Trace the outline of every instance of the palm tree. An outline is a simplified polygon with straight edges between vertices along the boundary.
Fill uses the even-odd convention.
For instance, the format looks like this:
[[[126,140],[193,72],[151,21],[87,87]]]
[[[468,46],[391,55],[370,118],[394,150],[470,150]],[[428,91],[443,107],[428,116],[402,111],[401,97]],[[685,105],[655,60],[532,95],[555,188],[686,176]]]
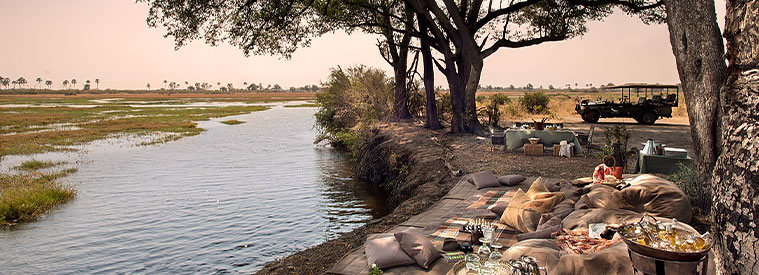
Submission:
[[[14,91],[16,88],[16,86],[18,82],[15,80],[13,81],[12,82]]]
[[[247,82],[243,82],[243,89],[247,89],[248,87],[248,83]]]
[[[24,77],[20,77],[20,78],[16,80],[19,86],[19,88],[23,87],[27,82],[27,81]]]
[[[63,88],[66,89],[67,89],[67,87],[69,84],[69,80],[64,80],[62,84],[63,84]]]
[[[100,80],[99,79],[95,79],[96,87],[96,89],[99,89],[99,84]]]
[[[167,87],[166,86],[168,82],[167,80],[163,80],[163,82],[166,89]]]
[[[50,90],[53,83],[51,80],[46,80],[45,82],[45,86],[46,85],[48,90]]]
[[[149,84],[148,82],[146,85],[147,90],[149,91],[151,86],[150,82]]]
[[[218,86],[220,90],[221,87],[221,82],[217,82],[217,88]]]
[[[39,77],[37,78],[36,79],[37,85],[35,85],[36,88],[37,86],[38,85],[41,89],[42,85],[42,81],[43,81],[41,77]]]
[[[76,79],[72,79],[70,82],[74,89],[76,89],[77,80]]]
[[[85,90],[89,90],[91,85],[91,81],[89,79],[84,83],[86,83],[85,86]]]

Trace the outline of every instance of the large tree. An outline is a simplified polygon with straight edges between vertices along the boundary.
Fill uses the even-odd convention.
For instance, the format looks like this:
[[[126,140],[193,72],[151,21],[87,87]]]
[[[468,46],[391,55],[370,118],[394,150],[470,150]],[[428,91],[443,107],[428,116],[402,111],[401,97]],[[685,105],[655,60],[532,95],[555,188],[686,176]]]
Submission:
[[[725,274],[748,273],[759,274],[759,179],[759,110],[759,23],[759,2],[744,0],[728,0],[724,38],[728,41],[726,55],[728,64],[725,86],[721,89],[722,113],[719,127],[721,134],[720,149],[712,176],[712,183],[714,202],[711,210],[718,254],[721,256],[721,267]]]
[[[587,30],[585,24],[591,20],[599,20],[611,13],[613,7],[620,7],[628,13],[638,15],[646,22],[664,22],[662,1],[634,0],[599,0],[595,1],[575,0],[526,0],[522,1],[442,0],[406,0],[415,11],[420,19],[429,22],[429,35],[438,43],[436,48],[443,56],[441,63],[436,63],[448,80],[453,105],[452,132],[468,131],[480,133],[484,132],[478,121],[475,98],[485,59],[502,48],[515,48],[526,47],[552,41],[560,41],[584,34]]]
[[[720,99],[719,92],[724,83],[726,65],[724,56],[724,45],[716,19],[714,1],[666,0],[666,11],[672,47],[685,98],[697,162],[697,168],[700,176],[699,182],[708,183],[710,175],[720,151]],[[704,188],[700,188],[697,204],[704,212],[709,210],[711,203],[711,191],[707,183]]]
[[[684,88],[695,146],[700,177],[706,184],[701,189],[711,189],[711,196],[706,192],[702,192],[700,200],[710,202],[711,230],[714,235],[717,268],[723,274],[755,274],[759,273],[759,187],[759,100],[759,17],[759,1],[728,0],[724,37],[727,41],[726,58],[729,64],[725,69],[723,56],[723,47],[717,26],[714,3],[710,1],[689,1],[667,0],[667,11],[671,42]]]

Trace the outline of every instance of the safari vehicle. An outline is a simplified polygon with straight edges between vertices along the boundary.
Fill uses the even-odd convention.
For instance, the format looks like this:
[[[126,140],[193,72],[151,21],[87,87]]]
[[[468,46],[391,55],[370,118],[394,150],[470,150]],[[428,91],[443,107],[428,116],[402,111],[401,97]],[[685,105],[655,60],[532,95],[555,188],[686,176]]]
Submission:
[[[662,117],[672,117],[672,107],[677,107],[679,100],[679,86],[675,85],[645,84],[624,84],[626,85],[609,86],[604,89],[621,91],[621,97],[616,101],[597,100],[593,101],[585,99],[575,106],[575,110],[586,122],[595,123],[601,118],[627,117],[634,118],[638,123],[650,125],[654,124],[656,120]]]

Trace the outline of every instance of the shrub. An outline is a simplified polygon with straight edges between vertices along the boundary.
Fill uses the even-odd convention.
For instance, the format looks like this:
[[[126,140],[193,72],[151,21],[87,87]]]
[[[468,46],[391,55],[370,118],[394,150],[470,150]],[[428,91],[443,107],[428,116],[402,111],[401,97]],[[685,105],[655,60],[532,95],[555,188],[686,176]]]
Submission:
[[[550,97],[546,94],[542,92],[537,92],[531,93],[526,91],[520,101],[523,106],[531,113],[545,113],[548,109],[548,105],[550,101]]]
[[[440,119],[443,120],[449,121],[452,115],[452,103],[450,93],[446,92],[437,92],[436,103],[437,108]]]
[[[360,65],[361,66],[350,67],[344,70],[338,67],[331,70],[328,82],[321,84],[325,87],[316,93],[316,102],[321,106],[316,114],[316,125],[320,132],[315,142],[327,141],[337,148],[349,149],[354,146],[356,135],[350,132],[384,119],[391,115],[393,100],[393,81],[385,75],[384,71]]]
[[[699,208],[696,207],[699,205],[699,193],[698,176],[697,172],[692,165],[679,164],[679,168],[677,172],[669,176],[667,179],[672,182],[676,184],[686,194],[695,210]]]
[[[510,102],[510,100],[506,94],[496,93],[498,94],[494,94],[487,98],[488,102],[484,109],[480,111],[481,115],[483,113],[488,119],[487,124],[491,126],[498,126],[500,122],[501,112],[500,110],[501,106]]]

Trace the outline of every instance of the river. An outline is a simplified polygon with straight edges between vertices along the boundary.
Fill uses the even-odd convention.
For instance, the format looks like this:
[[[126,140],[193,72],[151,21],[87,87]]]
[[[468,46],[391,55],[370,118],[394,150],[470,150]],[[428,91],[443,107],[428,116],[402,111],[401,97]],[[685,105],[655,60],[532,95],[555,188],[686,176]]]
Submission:
[[[367,221],[387,214],[386,197],[363,182],[351,178],[351,163],[346,157],[327,148],[314,145],[314,108],[285,108],[280,104],[269,110],[198,123],[207,132],[160,145],[132,146],[110,141],[94,145],[78,153],[53,153],[38,155],[36,159],[67,158],[79,171],[63,180],[78,189],[77,197],[37,221],[0,230],[0,273],[21,274],[137,273],[249,273],[260,269],[265,263],[315,245],[362,225]],[[224,125],[219,120],[236,119],[247,122],[239,125]]]

